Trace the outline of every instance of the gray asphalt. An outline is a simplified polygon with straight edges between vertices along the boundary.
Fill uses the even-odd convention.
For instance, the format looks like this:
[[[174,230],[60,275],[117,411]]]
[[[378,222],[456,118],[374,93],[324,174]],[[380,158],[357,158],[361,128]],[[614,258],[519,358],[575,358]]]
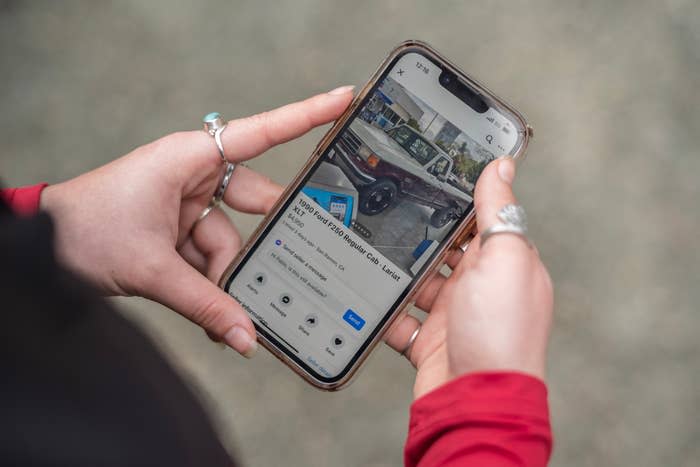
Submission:
[[[439,229],[433,228],[430,224],[430,217],[434,211],[432,208],[418,204],[406,198],[399,198],[395,203],[380,214],[373,216],[368,216],[358,212],[357,219],[373,236],[366,240],[385,256],[405,271],[410,271],[411,267],[417,260],[412,256],[416,248],[426,237],[426,226],[428,230],[428,239],[436,239],[447,233],[453,224],[451,223]]]
[[[416,37],[428,41],[525,113],[535,128],[535,139],[516,182],[517,193],[529,212],[532,235],[556,285],[556,314],[550,350],[549,391],[556,443],[552,466],[692,466],[700,460],[700,338],[700,288],[698,123],[700,119],[700,8],[695,0],[588,2],[426,2],[416,5],[391,0],[378,6],[370,2],[194,2],[185,6],[164,1],[84,2],[25,2],[0,0],[0,171],[4,184],[19,185],[38,181],[59,182],[107,162],[167,132],[197,127],[202,114],[216,109],[230,117],[245,116],[345,84],[362,84],[389,50],[402,39]],[[210,343],[199,329],[159,305],[138,299],[119,299],[118,306],[147,331],[196,392],[217,424],[222,441],[249,466],[400,466],[414,371],[388,348],[379,349],[351,388],[337,394],[322,394],[310,388],[265,352],[249,362]],[[252,161],[250,165],[281,183],[290,181],[325,130],[318,130]],[[259,218],[233,213],[242,235],[249,235]]]

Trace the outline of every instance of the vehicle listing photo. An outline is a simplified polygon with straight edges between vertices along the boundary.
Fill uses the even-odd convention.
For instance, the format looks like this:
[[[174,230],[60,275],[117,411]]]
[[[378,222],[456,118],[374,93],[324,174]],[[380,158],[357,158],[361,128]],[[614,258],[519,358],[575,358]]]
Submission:
[[[471,135],[440,113],[441,100],[436,100],[430,105],[416,95],[430,87],[426,73],[412,63],[404,69],[398,68],[383,80],[358,115],[341,135],[302,191],[405,272],[414,276],[457,220],[468,210],[473,200],[474,185],[481,171],[502,150],[484,147],[493,145],[493,135],[487,135]],[[505,135],[514,131],[509,121],[504,119],[494,129]],[[496,116],[486,113],[480,117],[489,122],[496,122]],[[411,92],[406,86],[418,86]],[[483,139],[481,145],[475,138]]]

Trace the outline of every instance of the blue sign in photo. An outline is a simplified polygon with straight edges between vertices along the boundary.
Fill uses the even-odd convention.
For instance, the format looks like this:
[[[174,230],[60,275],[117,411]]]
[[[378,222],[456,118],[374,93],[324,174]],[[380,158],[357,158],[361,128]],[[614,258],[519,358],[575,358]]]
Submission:
[[[354,199],[351,195],[333,192],[314,187],[306,186],[301,191],[311,198],[323,208],[336,218],[342,222],[345,226],[350,227],[352,223],[352,216]]]
[[[365,323],[365,320],[351,309],[348,309],[343,316],[343,319],[358,331],[361,330]]]

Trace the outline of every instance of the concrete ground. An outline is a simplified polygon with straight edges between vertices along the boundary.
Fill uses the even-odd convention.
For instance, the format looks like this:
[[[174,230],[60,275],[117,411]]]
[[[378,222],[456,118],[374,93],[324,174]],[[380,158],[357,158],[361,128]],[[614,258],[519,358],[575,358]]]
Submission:
[[[58,182],[100,165],[170,131],[198,127],[201,115],[215,109],[230,117],[245,116],[345,84],[362,84],[387,52],[403,38],[425,39],[524,112],[535,128],[535,139],[516,182],[517,193],[530,214],[532,235],[556,285],[556,314],[550,349],[549,388],[556,442],[552,466],[692,466],[700,460],[700,338],[699,157],[700,9],[695,0],[564,2],[382,2],[381,6],[366,1],[194,2],[186,6],[164,1],[82,2],[25,2],[1,0],[0,9],[0,171],[4,184],[19,185],[39,181]],[[414,370],[387,348],[379,349],[351,388],[335,395],[314,391],[265,352],[249,362],[210,343],[199,329],[160,306],[140,299],[117,299],[122,311],[144,327],[201,397],[227,446],[250,466],[400,466]],[[325,130],[318,130],[252,161],[251,166],[283,184],[291,179]],[[234,220],[246,236],[260,219],[233,213]]]
[[[432,208],[418,204],[406,198],[399,197],[394,204],[378,215],[370,216],[358,213],[356,220],[373,235],[366,241],[407,273],[416,261],[413,255],[416,248],[426,237],[426,226],[428,229],[428,239],[434,240],[441,239],[451,228],[453,222],[437,230],[430,225],[430,217],[433,212]]]

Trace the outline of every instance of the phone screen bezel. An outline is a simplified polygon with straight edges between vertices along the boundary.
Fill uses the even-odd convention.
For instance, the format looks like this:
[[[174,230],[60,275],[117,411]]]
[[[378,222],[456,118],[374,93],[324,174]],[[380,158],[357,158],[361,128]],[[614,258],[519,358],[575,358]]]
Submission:
[[[486,89],[472,81],[462,72],[445,61],[439,59],[432,50],[418,44],[412,46],[405,47],[395,53],[383,65],[381,72],[370,87],[345,120],[344,124],[335,132],[335,136],[325,146],[313,164],[305,169],[304,175],[295,181],[295,189],[287,193],[284,201],[276,210],[272,218],[257,235],[255,243],[248,248],[230,271],[222,285],[227,294],[234,279],[273,228],[279,221],[299,193],[325,158],[336,142],[358,116],[376,90],[401,58],[410,53],[417,53],[442,69],[450,71],[467,80],[464,84],[481,93]],[[474,203],[472,202],[460,218],[452,226],[429,259],[397,298],[342,370],[336,376],[328,377],[319,373],[291,351],[266,329],[253,320],[257,333],[294,363],[309,376],[327,389],[344,380],[371,345],[375,342],[377,335],[395,315],[398,308],[432,265],[434,258],[443,252],[453,235],[473,213]],[[498,101],[494,102],[492,94],[481,94],[490,104],[511,120],[518,130],[519,139],[512,152],[519,152],[526,134],[526,126],[522,117],[505,107]]]

